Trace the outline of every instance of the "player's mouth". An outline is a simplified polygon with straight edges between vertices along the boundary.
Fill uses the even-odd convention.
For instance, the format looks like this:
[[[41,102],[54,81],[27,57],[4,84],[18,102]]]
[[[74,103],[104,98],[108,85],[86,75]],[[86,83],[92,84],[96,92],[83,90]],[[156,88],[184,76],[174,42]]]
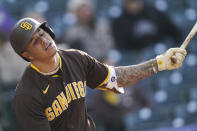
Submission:
[[[45,50],[49,50],[47,49],[50,48],[52,44],[50,41],[49,45],[45,48]]]

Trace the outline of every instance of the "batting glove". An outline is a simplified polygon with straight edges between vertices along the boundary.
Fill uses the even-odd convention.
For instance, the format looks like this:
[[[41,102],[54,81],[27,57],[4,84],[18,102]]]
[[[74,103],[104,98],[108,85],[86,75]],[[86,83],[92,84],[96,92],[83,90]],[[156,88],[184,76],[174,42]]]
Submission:
[[[171,48],[169,49],[163,54],[156,57],[157,62],[158,66],[158,70],[160,71],[165,70],[171,70],[176,69],[182,66],[182,63],[185,58],[185,57],[187,53],[185,49],[179,48]]]

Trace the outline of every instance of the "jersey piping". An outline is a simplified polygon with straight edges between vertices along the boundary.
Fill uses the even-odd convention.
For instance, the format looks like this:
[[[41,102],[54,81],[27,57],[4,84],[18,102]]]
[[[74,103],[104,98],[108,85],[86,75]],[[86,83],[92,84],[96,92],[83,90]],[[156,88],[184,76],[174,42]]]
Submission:
[[[100,84],[99,85],[98,87],[102,86],[105,82],[106,84],[106,82],[108,79],[110,75],[109,67],[108,69],[107,67],[108,71],[107,69],[108,73],[107,76],[104,81]]]

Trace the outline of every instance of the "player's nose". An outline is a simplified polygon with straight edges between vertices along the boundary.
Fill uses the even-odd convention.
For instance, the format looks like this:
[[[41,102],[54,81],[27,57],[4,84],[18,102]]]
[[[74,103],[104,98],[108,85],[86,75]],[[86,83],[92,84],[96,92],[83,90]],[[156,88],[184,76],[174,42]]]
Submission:
[[[42,45],[46,47],[50,44],[50,40],[46,39],[48,38],[43,37],[41,38],[42,42],[40,43],[44,44]]]

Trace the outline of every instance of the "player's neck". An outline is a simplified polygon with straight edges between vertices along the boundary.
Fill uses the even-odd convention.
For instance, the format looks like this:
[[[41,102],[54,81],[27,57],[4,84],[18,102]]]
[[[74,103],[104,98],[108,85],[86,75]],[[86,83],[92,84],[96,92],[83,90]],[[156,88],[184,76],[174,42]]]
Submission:
[[[39,71],[44,73],[48,73],[52,72],[58,68],[59,64],[59,54],[57,53],[49,59],[41,61],[33,61],[31,62],[35,67],[39,69]]]

